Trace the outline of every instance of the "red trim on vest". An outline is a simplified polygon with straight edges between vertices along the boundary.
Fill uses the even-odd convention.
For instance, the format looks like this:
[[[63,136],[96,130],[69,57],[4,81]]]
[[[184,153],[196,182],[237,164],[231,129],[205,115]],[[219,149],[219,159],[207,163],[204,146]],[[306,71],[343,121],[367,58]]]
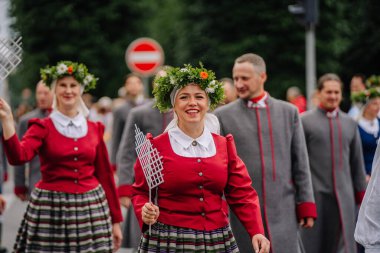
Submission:
[[[344,231],[345,231],[344,225],[342,219],[342,212],[338,196],[336,187],[335,164],[334,142],[334,134],[333,127],[332,118],[328,118],[329,122],[330,130],[330,139],[331,149],[332,163],[332,167],[333,185],[334,193],[336,198],[339,212],[339,217],[340,223],[342,227],[342,234],[345,250],[347,253],[347,243],[345,239]]]
[[[263,144],[261,132],[261,123],[260,116],[257,106],[255,109],[257,121],[258,135],[260,151],[261,166],[262,174],[262,190],[263,206],[264,216],[265,222],[267,226],[266,227],[268,231],[268,238],[270,242],[271,240],[271,235],[270,230],[267,213],[266,208],[266,199],[265,170],[265,161],[263,151]],[[274,253],[273,249],[273,245],[271,248],[272,253]]]
[[[338,108],[329,109],[325,108],[320,102],[319,107],[320,108],[325,111],[328,112],[332,112],[336,110]]]
[[[361,191],[359,192],[355,192],[355,200],[358,205],[360,205],[362,203],[365,193],[365,191]]]
[[[28,190],[26,186],[17,186],[15,187],[14,188],[14,192],[16,195],[19,194],[24,194],[28,193]]]
[[[256,103],[260,101],[266,94],[265,90],[262,94],[256,97],[250,99],[250,101],[253,101],[251,102]]]
[[[311,217],[315,219],[317,218],[317,213],[316,204],[312,202],[303,202],[296,205],[296,211],[298,219]]]
[[[338,117],[338,116],[336,117],[338,129],[339,151],[339,169],[342,170],[343,170],[343,161],[342,148],[343,150],[342,145],[342,129],[340,121]]]
[[[267,105],[266,108],[268,120],[268,124],[270,133],[270,141],[271,149],[272,167],[272,176],[274,182],[276,179],[276,168],[275,153],[274,149],[273,134],[272,121],[271,123],[270,109],[267,103],[267,101],[265,101],[266,105]]]

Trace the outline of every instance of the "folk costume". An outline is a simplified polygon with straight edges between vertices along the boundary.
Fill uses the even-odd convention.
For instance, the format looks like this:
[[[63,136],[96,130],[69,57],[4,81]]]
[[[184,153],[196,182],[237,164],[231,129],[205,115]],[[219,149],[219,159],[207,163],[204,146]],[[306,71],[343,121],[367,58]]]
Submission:
[[[232,210],[240,219],[251,237],[256,234],[264,232],[262,225],[261,216],[257,194],[251,185],[251,181],[244,164],[237,155],[232,136],[224,137],[211,133],[205,129],[204,134],[196,140],[198,146],[202,146],[197,156],[187,157],[176,154],[171,143],[183,139],[188,141],[184,145],[187,149],[191,147],[194,140],[182,133],[178,128],[174,128],[174,137],[170,138],[171,130],[155,138],[150,138],[151,143],[158,151],[163,158],[163,167],[164,183],[159,186],[157,192],[157,203],[160,208],[160,215],[157,223],[152,226],[152,235],[148,236],[147,225],[143,224],[141,217],[141,210],[144,203],[148,202],[148,188],[139,161],[135,167],[136,181],[133,187],[133,204],[141,228],[144,234],[140,247],[141,252],[148,252],[151,247],[158,250],[163,249],[196,252],[202,251],[227,252],[239,252],[228,222],[228,215],[224,205],[223,194]],[[215,146],[213,156],[201,157],[205,150],[213,150],[208,146]]]
[[[100,123],[87,121],[88,110],[83,101],[79,98],[78,114],[72,118],[66,116],[57,109],[57,99],[54,95],[53,102],[53,113],[47,118],[29,120],[29,127],[20,142],[16,134],[4,141],[5,152],[11,165],[23,164],[31,160],[38,154],[40,158],[42,179],[36,184],[19,230],[13,252],[112,252],[112,223],[119,223],[122,219],[121,212],[113,175],[108,157],[107,149],[103,140],[104,126]],[[87,88],[93,88],[96,84],[96,78],[87,72],[87,68],[82,64],[67,61],[63,61],[54,66],[41,69],[42,80],[47,84],[52,84],[52,90],[55,89],[56,80],[65,76],[73,76],[81,85],[82,91]]]
[[[187,135],[179,128],[177,116],[174,112],[174,118],[164,133],[154,138],[148,134],[149,140],[162,157],[163,169],[163,182],[153,192],[160,210],[158,221],[152,225],[152,231],[150,236],[147,230],[148,226],[142,221],[142,208],[149,200],[149,191],[139,159],[135,165],[135,182],[133,186],[133,196],[132,200],[138,221],[143,232],[143,236],[139,248],[139,252],[167,252],[171,251],[192,252],[239,252],[229,224],[228,213],[225,203],[227,202],[231,209],[245,226],[251,238],[255,235],[264,233],[257,193],[251,186],[251,180],[244,164],[237,155],[232,135],[223,137],[213,132],[219,128],[216,116],[206,113],[204,120],[205,124],[202,135],[195,139]],[[223,99],[222,83],[216,81],[213,72],[202,68],[194,68],[190,65],[186,65],[182,68],[173,68],[167,69],[167,74],[156,78],[154,92],[157,107],[163,112],[173,107],[176,95],[180,89],[189,85],[197,85],[207,93],[210,109],[215,108]]]
[[[359,131],[362,143],[363,153],[365,165],[366,175],[371,176],[372,165],[380,133],[380,120],[379,116],[380,112],[377,113],[377,117],[374,117],[373,113],[377,110],[379,110],[372,106],[377,106],[378,100],[380,96],[380,76],[371,75],[366,81],[366,89],[351,95],[351,99],[354,103],[358,103],[363,104],[356,119],[358,123]],[[366,111],[368,115],[364,115]]]
[[[119,178],[118,185],[119,185],[118,190],[120,197],[126,196],[132,198],[132,186],[135,176],[133,167],[136,161],[137,157],[135,150],[135,123],[143,133],[150,133],[154,136],[158,136],[159,134],[163,133],[169,122],[173,119],[173,115],[172,111],[161,113],[157,108],[153,108],[154,104],[154,101],[150,101],[145,104],[131,110],[128,116],[120,143],[120,147],[118,151],[117,159],[118,177]],[[141,235],[139,225],[133,210],[132,205],[128,210],[124,225],[123,242],[122,246],[130,248],[137,248],[139,244]]]
[[[314,191],[317,206],[318,218],[312,229],[302,231],[302,236],[306,251],[311,253],[316,252],[333,253],[337,252],[356,253],[356,245],[354,239],[354,233],[356,214],[355,203],[360,205],[366,188],[364,165],[360,137],[357,127],[357,123],[349,116],[338,109],[331,111],[327,111],[321,107],[305,113],[301,117],[303,125],[307,144]]]
[[[372,166],[377,146],[378,141],[380,136],[380,119],[378,118],[375,119],[371,121],[369,121],[363,118],[362,118],[358,120],[358,126],[359,132],[361,139],[365,168],[366,174],[370,176],[372,172]]]
[[[266,94],[248,101],[240,99],[219,108],[214,112],[220,122],[222,134],[232,134],[236,142],[237,152],[247,167],[249,174],[252,179],[252,186],[258,191],[266,236],[271,242],[271,253],[292,253],[299,252],[303,246],[298,235],[299,231],[298,219],[317,216],[315,207],[306,147],[302,127],[297,109],[289,103],[275,99]],[[249,237],[236,217],[232,213],[231,218],[231,225],[241,252],[253,252]]]
[[[15,182],[14,193],[17,194],[30,194],[34,188],[35,184],[41,179],[40,165],[39,156],[35,156],[29,163],[29,168],[28,177],[26,177],[26,168],[25,164],[19,166],[15,166],[14,173],[14,184]],[[51,110],[48,110],[37,108],[32,111],[22,116],[19,121],[17,131],[18,138],[21,139],[27,130],[29,120],[35,118],[45,118],[50,114]]]

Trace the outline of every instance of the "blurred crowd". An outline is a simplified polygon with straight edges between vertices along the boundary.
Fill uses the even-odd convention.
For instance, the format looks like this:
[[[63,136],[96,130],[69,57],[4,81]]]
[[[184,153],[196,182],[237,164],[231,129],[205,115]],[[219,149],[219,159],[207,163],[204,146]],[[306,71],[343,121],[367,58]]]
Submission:
[[[124,82],[120,87],[117,98],[104,97],[96,98],[89,93],[83,93],[82,98],[90,112],[88,117],[90,121],[101,122],[105,127],[103,139],[106,145],[115,174],[116,182],[133,184],[133,175],[126,173],[133,165],[136,160],[134,152],[134,136],[133,132],[134,124],[137,124],[144,133],[151,133],[155,136],[161,134],[173,117],[172,112],[161,113],[153,107],[153,99],[145,96],[143,81],[138,74],[132,73],[125,76]],[[347,119],[342,120],[335,123],[336,113],[346,115],[339,107],[341,100],[343,83],[334,76],[314,91],[310,101],[307,100],[299,86],[288,87],[286,94],[286,101],[296,107],[300,118],[309,122],[318,122],[310,112],[322,109],[327,112],[330,123],[331,129],[319,129],[302,122],[305,129],[306,144],[308,148],[311,167],[315,155],[309,145],[320,145],[308,142],[312,139],[317,137],[312,133],[320,131],[324,134],[341,150],[333,154],[326,154],[325,159],[332,155],[341,159],[337,166],[344,166],[344,159],[352,160],[352,157],[344,157],[345,144],[352,137],[346,137],[344,128],[351,124],[355,126],[361,140],[361,148],[355,150],[364,162],[366,184],[370,181],[373,161],[380,134],[380,96],[371,97],[364,100],[353,101],[347,113],[352,118],[352,122]],[[43,85],[37,84],[35,92],[26,87],[22,92],[14,112],[18,135],[21,139],[27,128],[27,122],[32,118],[40,118],[47,117],[51,111],[53,100],[53,95],[49,88]],[[40,178],[38,157],[26,167],[19,167],[14,177],[15,188],[14,192],[18,198],[24,201],[28,200],[34,185]],[[123,197],[119,199],[124,209],[125,220],[123,224],[124,236],[122,247],[129,248],[137,248],[139,244],[141,235],[138,223],[132,211],[131,197]],[[223,83],[225,95],[224,103],[220,104],[217,111],[222,113],[227,104],[236,103],[240,96],[236,86],[237,79],[228,77],[218,80]],[[368,86],[367,78],[361,74],[355,74],[352,78],[350,84],[350,94],[354,95],[367,90]],[[311,169],[311,178],[313,179],[315,199],[318,207],[318,201],[333,206],[335,200],[327,201],[316,193],[315,172]],[[0,164],[2,171],[3,184],[7,182],[7,163],[5,159],[4,152],[0,149]],[[326,93],[326,83],[332,81],[339,83],[338,88],[333,88]],[[334,98],[334,92],[339,93],[336,106],[331,108],[327,106]],[[270,136],[269,141],[272,146],[268,148],[274,153],[273,136]],[[337,247],[344,247],[342,241],[330,242]],[[323,219],[323,212],[327,210],[318,209],[319,221]],[[5,202],[0,197],[0,213],[5,207]],[[336,234],[343,230],[338,220]],[[316,225],[322,234],[324,230],[322,223]],[[364,252],[361,247],[357,244],[358,252]],[[306,252],[324,252],[322,251],[313,251],[307,248]],[[335,132],[338,136],[336,142],[333,136]],[[281,164],[277,164],[277,169],[281,171]],[[276,159],[272,153],[271,162]],[[279,126],[270,122],[274,128]],[[309,246],[315,242],[309,240]],[[358,190],[351,187],[349,191]],[[354,238],[353,234],[347,238]],[[310,127],[310,136],[307,135]],[[306,237],[315,235],[307,234]],[[305,223],[310,221],[304,219]]]

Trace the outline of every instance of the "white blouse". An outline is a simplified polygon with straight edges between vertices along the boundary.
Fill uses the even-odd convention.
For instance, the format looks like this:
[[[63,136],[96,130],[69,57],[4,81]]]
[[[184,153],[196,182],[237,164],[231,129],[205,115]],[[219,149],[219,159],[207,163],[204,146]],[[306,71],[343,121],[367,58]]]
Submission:
[[[377,137],[377,136],[379,132],[379,123],[377,118],[376,118],[373,120],[368,120],[362,117],[358,120],[358,124],[362,127],[364,131]]]
[[[54,125],[58,132],[67,137],[72,138],[80,138],[86,135],[88,130],[87,122],[85,117],[80,113],[73,118],[66,116],[57,110],[52,110],[54,111],[50,114],[50,118],[52,119]]]
[[[200,157],[204,158],[214,156],[216,153],[216,149],[214,141],[211,133],[206,126],[201,136],[195,139],[192,138],[187,135],[177,126],[168,130],[169,137],[171,146],[174,152],[178,155],[185,157]]]

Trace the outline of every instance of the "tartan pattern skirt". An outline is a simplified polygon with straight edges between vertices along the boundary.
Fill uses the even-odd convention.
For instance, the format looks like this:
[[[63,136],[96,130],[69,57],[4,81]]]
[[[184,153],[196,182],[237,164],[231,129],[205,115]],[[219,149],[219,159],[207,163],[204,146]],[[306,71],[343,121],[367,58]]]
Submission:
[[[142,234],[138,252],[144,253],[168,253],[181,252],[192,253],[196,252],[201,253],[237,253],[239,250],[231,229],[229,225],[210,231],[197,230],[167,225],[157,222],[151,227],[151,234],[149,237],[149,229]]]
[[[61,252],[112,252],[112,227],[109,208],[103,188],[99,185],[98,187],[82,194],[75,194],[45,190],[36,188],[33,191],[17,236],[14,248],[15,253],[27,252],[29,253],[52,252],[56,253]]]

